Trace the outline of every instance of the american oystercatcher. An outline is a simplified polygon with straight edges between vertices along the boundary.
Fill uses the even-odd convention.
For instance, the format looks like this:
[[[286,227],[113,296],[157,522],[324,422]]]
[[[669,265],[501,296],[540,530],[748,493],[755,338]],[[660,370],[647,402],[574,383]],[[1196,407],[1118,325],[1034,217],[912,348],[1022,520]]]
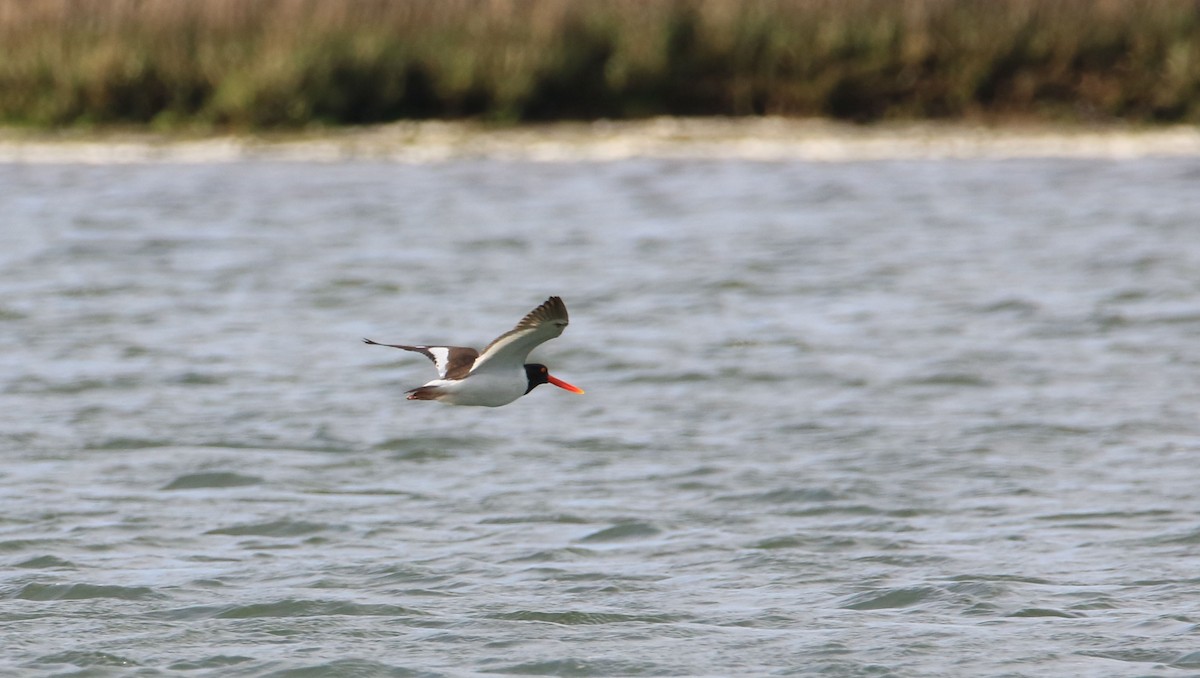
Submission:
[[[580,395],[584,390],[550,375],[545,365],[524,363],[528,355],[536,346],[560,335],[568,324],[568,314],[564,302],[558,296],[553,296],[530,312],[510,331],[493,340],[482,353],[467,347],[383,344],[364,338],[364,343],[402,349],[424,354],[432,360],[440,377],[408,392],[407,400],[435,400],[446,404],[496,407],[505,405],[528,393],[541,384],[549,383]]]

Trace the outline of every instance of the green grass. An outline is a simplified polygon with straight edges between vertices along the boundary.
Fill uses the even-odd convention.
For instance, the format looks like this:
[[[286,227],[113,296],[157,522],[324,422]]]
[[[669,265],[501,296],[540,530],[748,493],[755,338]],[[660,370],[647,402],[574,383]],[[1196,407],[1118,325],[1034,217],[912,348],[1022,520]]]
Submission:
[[[0,0],[0,123],[43,127],[145,123],[160,128],[260,128],[373,123],[400,119],[473,118],[502,122],[685,115],[823,116],[858,121],[943,118],[1161,122],[1200,122],[1200,3],[1190,0],[105,0]]]

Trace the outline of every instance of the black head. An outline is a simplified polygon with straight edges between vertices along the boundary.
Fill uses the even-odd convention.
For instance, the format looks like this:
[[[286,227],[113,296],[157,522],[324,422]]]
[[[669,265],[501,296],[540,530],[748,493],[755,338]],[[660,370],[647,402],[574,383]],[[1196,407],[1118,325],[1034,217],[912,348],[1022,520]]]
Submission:
[[[548,374],[548,368],[542,364],[524,364],[527,376],[528,386],[525,394],[529,393],[538,385],[549,383]]]

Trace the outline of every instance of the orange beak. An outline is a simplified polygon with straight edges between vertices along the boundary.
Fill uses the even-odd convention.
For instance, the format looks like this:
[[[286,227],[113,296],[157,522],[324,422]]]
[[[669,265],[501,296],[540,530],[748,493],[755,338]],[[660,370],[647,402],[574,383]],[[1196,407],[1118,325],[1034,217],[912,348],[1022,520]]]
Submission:
[[[584,390],[571,384],[552,376],[547,375],[547,379],[549,383],[568,391],[578,394],[585,394]]]

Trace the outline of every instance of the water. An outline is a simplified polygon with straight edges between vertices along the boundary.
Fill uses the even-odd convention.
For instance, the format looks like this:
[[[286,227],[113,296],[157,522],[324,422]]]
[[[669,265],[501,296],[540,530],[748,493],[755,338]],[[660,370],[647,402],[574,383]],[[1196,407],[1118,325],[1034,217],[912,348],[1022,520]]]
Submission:
[[[539,162],[472,157],[417,164],[368,161],[0,165],[0,559],[0,674],[42,676],[427,676],[506,675],[1156,676],[1200,674],[1200,461],[1200,190],[1200,158],[903,160],[832,163],[633,158],[610,162]],[[423,357],[361,344],[359,340],[484,344],[552,293],[567,300],[572,326],[533,355],[587,395],[543,387],[503,409],[451,408],[401,397],[434,374]]]

